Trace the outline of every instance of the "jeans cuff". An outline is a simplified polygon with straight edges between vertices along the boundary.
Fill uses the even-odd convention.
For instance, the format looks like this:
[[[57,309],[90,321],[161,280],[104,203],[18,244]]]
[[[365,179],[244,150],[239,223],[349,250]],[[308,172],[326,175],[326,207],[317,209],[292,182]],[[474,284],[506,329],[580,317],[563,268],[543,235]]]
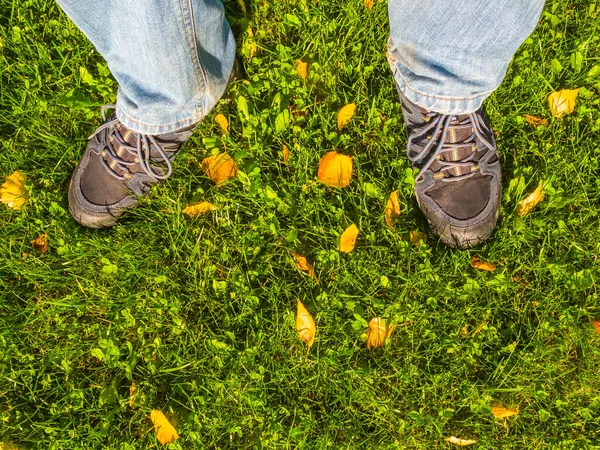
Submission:
[[[478,95],[466,98],[450,97],[428,94],[412,87],[402,75],[400,71],[396,68],[394,72],[395,81],[402,92],[409,100],[418,106],[426,110],[442,114],[451,114],[455,115],[472,113],[478,110],[482,106],[483,102],[493,91],[486,92]]]
[[[172,132],[192,125],[201,121],[205,115],[201,113],[206,109],[201,107],[195,102],[190,107],[185,110],[163,116],[158,121],[136,119],[134,114],[130,113],[122,100],[118,97],[117,102],[116,115],[119,121],[128,129],[136,133],[151,135],[158,135]]]

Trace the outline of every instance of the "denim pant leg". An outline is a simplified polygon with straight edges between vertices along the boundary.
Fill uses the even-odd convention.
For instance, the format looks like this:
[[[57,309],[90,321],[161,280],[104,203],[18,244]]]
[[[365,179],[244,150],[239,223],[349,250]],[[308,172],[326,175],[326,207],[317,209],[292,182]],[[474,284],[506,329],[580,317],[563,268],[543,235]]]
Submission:
[[[518,48],[536,26],[544,5],[544,0],[389,0],[389,15],[391,34],[388,44],[388,59],[398,86],[408,99],[425,109],[445,114],[473,113],[480,107],[484,99],[498,87],[505,75],[509,62]]]
[[[170,132],[200,121],[218,101],[225,89],[234,61],[235,43],[220,0],[58,0],[59,4],[76,25],[83,31],[106,60],[113,75],[119,84],[117,104],[117,118],[128,128],[136,132],[146,134],[160,134]]]

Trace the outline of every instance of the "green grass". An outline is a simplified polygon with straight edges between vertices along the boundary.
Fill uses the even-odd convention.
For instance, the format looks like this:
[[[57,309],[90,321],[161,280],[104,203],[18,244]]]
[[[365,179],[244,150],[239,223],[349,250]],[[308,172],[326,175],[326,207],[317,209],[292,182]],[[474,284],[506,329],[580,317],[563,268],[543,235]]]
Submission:
[[[161,409],[175,422],[181,438],[170,448],[451,448],[443,439],[451,435],[478,440],[477,449],[600,448],[600,337],[590,326],[598,312],[600,156],[600,76],[591,69],[599,64],[600,6],[583,0],[550,0],[538,27],[517,53],[503,84],[486,103],[497,135],[506,180],[501,218],[493,240],[470,252],[447,249],[430,234],[426,245],[417,248],[407,241],[409,231],[427,229],[414,200],[399,103],[384,53],[388,26],[384,1],[367,12],[362,2],[249,2],[247,16],[231,1],[226,5],[246,73],[199,128],[175,165],[175,175],[155,190],[129,218],[111,230],[91,231],[75,225],[67,211],[66,185],[89,135],[101,121],[98,105],[115,100],[116,87],[101,57],[51,0],[0,1],[0,179],[18,169],[28,174],[31,200],[21,212],[0,205],[0,441],[24,448],[138,449],[160,447],[151,429],[149,410]],[[335,148],[353,156],[356,170],[350,187],[339,191],[314,183],[319,157]],[[215,149],[235,155],[243,175],[218,190],[202,173],[199,162]],[[365,322],[376,316],[407,325],[397,328],[386,348],[368,351],[364,344]],[[319,330],[308,360],[294,327],[296,298],[300,298],[314,316]],[[554,89],[582,87],[575,114],[559,120],[550,119],[546,98]],[[516,218],[515,205],[542,180],[548,183],[544,202],[526,217]],[[382,219],[386,196],[398,188],[403,211],[394,233]],[[213,215],[191,221],[179,211],[197,199],[207,199],[221,208]],[[336,252],[338,235],[353,222],[360,227],[359,245],[348,255]],[[357,115],[342,133],[335,128],[336,111],[347,102],[357,102]],[[296,270],[291,252],[304,253],[315,266],[319,284]],[[288,106],[301,112],[282,132],[275,133],[276,116]],[[491,405],[519,407],[519,416],[501,421],[491,416]],[[248,24],[254,29],[258,51],[250,61],[242,44]],[[475,255],[499,265],[494,273],[474,271],[468,261]],[[293,69],[294,59],[311,60],[309,80],[302,82]],[[49,235],[50,252],[39,255],[29,242],[43,232]],[[230,135],[224,138],[213,120],[218,111],[230,120]],[[548,118],[548,125],[534,129],[523,120],[526,113]],[[240,119],[236,104],[241,95],[248,101],[251,120]],[[133,409],[127,403],[132,381],[140,394]],[[293,151],[288,168],[280,162],[284,143]]]

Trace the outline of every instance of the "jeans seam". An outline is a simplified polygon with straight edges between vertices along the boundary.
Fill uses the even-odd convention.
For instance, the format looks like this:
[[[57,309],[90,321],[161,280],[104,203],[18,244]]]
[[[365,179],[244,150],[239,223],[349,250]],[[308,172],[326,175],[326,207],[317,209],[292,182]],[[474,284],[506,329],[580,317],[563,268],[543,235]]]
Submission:
[[[478,99],[482,97],[487,97],[493,93],[496,90],[494,89],[484,92],[480,94],[469,97],[448,97],[436,95],[428,94],[420,91],[411,87],[406,79],[401,72],[401,71],[394,67],[394,72],[401,78],[404,83],[405,87],[417,94],[424,97],[433,98],[438,100],[447,101],[469,101]]]
[[[191,123],[195,123],[201,120],[201,115],[196,110],[196,117],[200,117],[200,119],[196,119],[193,115],[187,118],[177,120],[173,122],[166,124],[155,125],[140,121],[133,118],[123,110],[122,106],[118,111],[130,121],[143,126],[150,128],[159,128],[168,127],[176,124],[189,122]]]
[[[207,82],[206,75],[199,60],[195,27],[193,16],[193,10],[191,0],[180,0],[180,5],[183,15],[185,32],[189,51],[196,77],[196,81],[199,87],[200,97],[205,95],[207,87]],[[199,112],[198,109],[198,103],[196,102],[195,107],[197,115],[202,116],[204,113],[203,103]]]

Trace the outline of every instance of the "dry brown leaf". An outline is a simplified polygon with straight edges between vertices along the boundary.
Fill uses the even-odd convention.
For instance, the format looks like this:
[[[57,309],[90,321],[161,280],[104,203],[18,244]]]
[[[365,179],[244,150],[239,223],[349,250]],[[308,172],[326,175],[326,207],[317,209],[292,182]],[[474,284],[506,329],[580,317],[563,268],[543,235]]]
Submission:
[[[519,414],[519,411],[517,407],[517,409],[505,408],[501,406],[494,406],[492,408],[491,407],[493,415],[497,418],[504,418],[514,416]]]
[[[426,243],[427,239],[427,237],[426,233],[418,231],[410,231],[409,236],[410,241],[414,244],[412,245],[418,246]]]
[[[356,103],[351,103],[346,105],[340,109],[337,115],[337,124],[339,131],[346,127],[354,115],[356,108]]]
[[[482,262],[477,256],[473,256],[470,261],[471,266],[476,269],[484,271],[492,272],[496,270],[496,266],[492,263],[488,262]]]
[[[452,436],[446,439],[447,442],[461,446],[466,446],[471,445],[476,443],[476,441],[474,440],[467,440],[455,437],[456,436]]]
[[[222,114],[220,113],[215,116],[215,121],[223,131],[226,135],[228,132],[228,121],[226,117]]]
[[[543,186],[541,182],[536,189],[527,197],[519,202],[516,209],[516,214],[519,216],[523,216],[529,213],[539,202],[543,200],[543,194],[542,192]]]
[[[220,153],[222,154],[213,155],[204,159],[202,162],[202,169],[210,179],[218,185],[219,185],[232,178],[236,177],[238,172],[238,168],[234,160],[226,153]]]
[[[339,251],[349,253],[354,249],[359,231],[358,227],[354,224],[352,224],[344,231],[340,237],[340,242],[338,248]]]
[[[387,326],[385,320],[381,318],[374,318],[369,322],[368,326],[368,330],[366,336],[366,340],[368,349],[381,347],[385,344],[385,340],[389,337],[394,330],[395,326]]]
[[[182,213],[189,216],[189,217],[194,218],[198,217],[212,211],[217,211],[218,207],[211,203],[206,201],[201,201],[203,202],[198,202],[188,206],[182,210]]]
[[[305,272],[311,277],[315,279],[317,279],[314,269],[314,267],[307,261],[306,257],[300,255],[295,253],[292,254],[296,260],[296,265],[298,269]]]
[[[367,9],[371,9],[372,8],[374,4],[374,0],[364,0],[365,6]]]
[[[547,125],[547,120],[544,118],[540,118],[532,115],[526,114],[525,119],[528,123],[534,127],[543,126]]]
[[[349,185],[352,175],[352,166],[353,168],[352,158],[346,155],[340,154],[334,151],[332,151],[325,154],[320,160],[318,172],[318,179],[323,183],[331,187],[337,187],[341,188]]]
[[[129,389],[129,393],[128,404],[131,408],[135,407],[135,402],[137,398],[137,387],[134,381],[132,383]]]
[[[557,91],[549,95],[548,99],[550,111],[554,117],[559,118],[565,115],[570,114],[574,111],[576,104],[576,100],[578,95],[579,89],[567,89],[563,90]]]
[[[247,12],[247,8],[244,0],[237,0],[238,5],[239,5],[242,10],[243,13],[245,13]]]
[[[27,176],[20,171],[16,171],[7,177],[5,181],[0,187],[0,202],[5,203],[8,207],[19,211],[28,199],[28,194],[25,185],[27,181]]]
[[[600,319],[592,319],[592,325],[595,331],[600,334]]]
[[[398,199],[398,191],[396,190],[391,193],[387,201],[385,208],[384,215],[386,223],[389,227],[394,228],[397,219],[400,215],[400,205]]]
[[[297,300],[296,330],[299,338],[308,345],[308,349],[313,345],[316,332],[316,327],[313,319],[311,315],[300,300]]]
[[[294,61],[295,66],[296,70],[300,77],[304,80],[306,80],[308,76],[308,63],[300,59]]]
[[[283,161],[285,165],[288,165],[289,161],[290,153],[290,151],[287,145],[285,145],[284,143],[282,152],[283,156]]]
[[[173,426],[161,411],[157,410],[152,410],[150,414],[150,418],[154,426],[155,431],[157,439],[163,445],[171,443],[177,440],[179,437],[176,430]]]
[[[49,247],[47,243],[47,239],[48,235],[44,233],[40,235],[35,239],[31,241],[31,244],[36,251],[40,253],[46,253],[49,249]]]

